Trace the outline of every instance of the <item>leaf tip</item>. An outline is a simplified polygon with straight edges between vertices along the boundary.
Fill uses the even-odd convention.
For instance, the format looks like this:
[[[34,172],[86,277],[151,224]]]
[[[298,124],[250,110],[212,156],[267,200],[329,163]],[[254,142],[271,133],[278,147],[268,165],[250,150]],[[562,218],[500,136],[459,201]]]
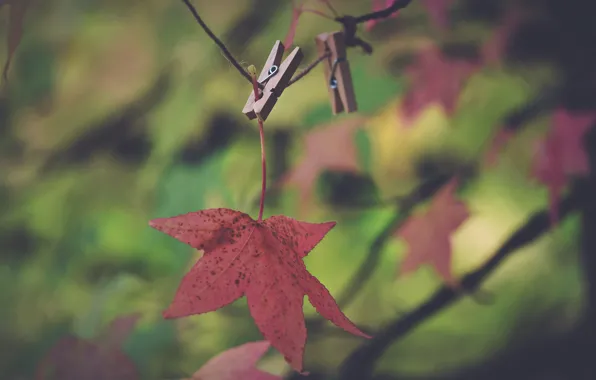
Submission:
[[[148,224],[151,227],[157,230],[162,230],[168,218],[157,218],[149,221]]]
[[[168,308],[162,312],[162,317],[165,319],[173,319],[177,317],[171,310],[171,308]]]

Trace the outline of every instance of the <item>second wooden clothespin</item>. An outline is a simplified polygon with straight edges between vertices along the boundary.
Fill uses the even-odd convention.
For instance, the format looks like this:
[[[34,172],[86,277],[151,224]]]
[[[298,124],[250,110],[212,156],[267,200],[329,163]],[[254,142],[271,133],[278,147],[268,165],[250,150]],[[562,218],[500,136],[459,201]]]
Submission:
[[[351,113],[357,111],[357,106],[349,64],[347,57],[344,36],[343,32],[335,32],[333,33],[325,33],[318,35],[315,39],[319,56],[326,54],[330,54],[328,58],[324,60],[324,71],[331,102],[332,111],[334,115],[341,112]]]
[[[254,90],[250,95],[243,109],[243,113],[251,120],[257,117],[265,121],[284,90],[288,85],[292,77],[298,68],[303,58],[303,54],[300,48],[296,47],[282,63],[282,57],[285,49],[280,40],[276,41],[258,78],[258,82],[265,87],[260,91],[261,99],[255,100]]]

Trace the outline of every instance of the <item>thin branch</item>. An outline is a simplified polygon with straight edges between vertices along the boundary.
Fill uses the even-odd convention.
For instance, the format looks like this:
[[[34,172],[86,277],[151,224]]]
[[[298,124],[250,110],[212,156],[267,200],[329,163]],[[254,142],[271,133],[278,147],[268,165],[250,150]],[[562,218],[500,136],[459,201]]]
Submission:
[[[373,12],[360,16],[356,17],[354,21],[357,24],[372,20],[384,19],[390,17],[394,13],[398,11],[403,8],[407,7],[413,0],[394,0],[393,4],[386,8],[378,11]]]
[[[366,54],[372,54],[373,49],[370,44],[356,36],[358,24],[363,23],[367,21],[387,18],[399,10],[408,6],[413,0],[394,0],[393,4],[385,9],[369,13],[359,16],[352,16],[348,15],[340,17],[336,17],[335,21],[342,24],[345,37],[345,41],[346,47],[361,47]]]
[[[305,76],[321,62],[329,57],[331,53],[329,52],[328,52],[318,57],[316,60],[311,63],[304,69],[293,77],[289,82],[287,87],[288,87],[295,83],[299,80],[303,78]]]
[[[196,9],[190,2],[190,0],[182,0],[194,17],[197,22],[203,29],[209,37],[220,49],[225,56],[227,60],[231,63],[246,80],[252,83],[252,79],[248,72],[244,69],[227,48],[223,42],[215,35],[205,23],[199,15]]]
[[[465,293],[458,292],[444,285],[429,299],[422,305],[391,323],[382,329],[370,340],[365,342],[345,359],[340,367],[338,379],[343,380],[362,380],[371,379],[375,364],[379,360],[388,347],[410,332],[420,324],[455,302]],[[505,242],[483,266],[463,278],[462,285],[467,290],[477,289],[484,279],[490,275],[507,256],[537,239],[550,230],[551,226],[548,209],[535,214]],[[561,220],[577,208],[580,203],[588,197],[578,191],[574,191],[559,203]]]

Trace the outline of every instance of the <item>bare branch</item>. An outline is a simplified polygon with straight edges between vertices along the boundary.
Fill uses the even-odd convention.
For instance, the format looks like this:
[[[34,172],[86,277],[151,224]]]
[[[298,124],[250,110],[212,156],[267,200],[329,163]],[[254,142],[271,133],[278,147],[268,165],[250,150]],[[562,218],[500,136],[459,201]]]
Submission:
[[[388,347],[410,332],[420,324],[455,302],[465,293],[458,292],[444,285],[431,298],[414,310],[402,316],[382,329],[370,340],[361,345],[345,359],[340,367],[338,379],[343,380],[365,380],[371,378],[376,361],[381,357]],[[462,287],[469,291],[477,289],[484,279],[494,271],[507,256],[535,240],[550,230],[551,226],[548,210],[544,210],[535,214],[505,242],[483,266],[463,278]],[[562,219],[576,209],[583,199],[587,198],[585,194],[580,194],[580,191],[576,190],[559,203]]]

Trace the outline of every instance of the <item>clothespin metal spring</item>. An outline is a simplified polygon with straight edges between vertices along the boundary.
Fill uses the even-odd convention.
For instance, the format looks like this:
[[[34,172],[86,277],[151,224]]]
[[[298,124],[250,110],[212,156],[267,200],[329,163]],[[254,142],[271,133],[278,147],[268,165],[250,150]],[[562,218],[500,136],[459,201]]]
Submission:
[[[272,65],[268,70],[268,75],[259,82],[262,83],[262,84],[266,82],[271,78],[276,75],[279,71],[279,67],[276,65]]]
[[[330,88],[335,89],[337,88],[337,81],[335,77],[335,73],[338,65],[341,62],[346,61],[346,57],[343,57],[335,59],[332,65],[330,76],[329,83]]]

